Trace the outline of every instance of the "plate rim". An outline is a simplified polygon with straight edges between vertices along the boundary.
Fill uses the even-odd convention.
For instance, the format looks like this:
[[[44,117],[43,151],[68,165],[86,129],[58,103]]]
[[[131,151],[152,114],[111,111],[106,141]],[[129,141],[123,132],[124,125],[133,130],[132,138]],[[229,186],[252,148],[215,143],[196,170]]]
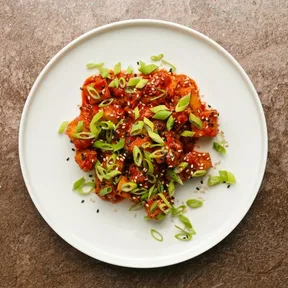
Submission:
[[[207,36],[193,29],[180,24],[168,21],[152,19],[133,19],[129,20],[119,21],[103,25],[93,29],[81,35],[67,44],[58,52],[50,60],[41,71],[37,77],[31,89],[25,102],[20,121],[18,140],[18,150],[21,170],[27,190],[36,208],[45,221],[55,233],[77,250],[95,259],[114,265],[132,268],[152,268],[170,266],[196,257],[212,248],[218,244],[224,239],[236,228],[246,215],[254,202],[263,181],[266,168],[268,149],[268,133],[264,110],[257,92],[251,80],[245,71],[235,58],[225,49],[219,44]],[[166,264],[167,258],[157,259],[147,265],[147,261],[141,261],[141,258],[135,262],[135,259],[124,259],[117,257],[112,257],[104,253],[96,256],[72,243],[71,239],[66,237],[66,232],[58,228],[58,226],[49,219],[48,215],[42,211],[34,193],[28,177],[24,154],[24,135],[26,119],[28,118],[27,112],[34,97],[36,97],[36,91],[43,78],[49,70],[51,66],[55,64],[62,55],[71,48],[74,47],[83,40],[88,38],[95,34],[96,35],[117,27],[129,27],[136,24],[141,25],[151,25],[162,26],[168,28],[177,29],[188,32],[190,35],[195,36],[203,40],[213,46],[232,62],[241,74],[252,93],[260,118],[263,137],[262,141],[263,145],[263,154],[264,158],[259,173],[259,178],[255,186],[257,190],[254,196],[249,198],[248,204],[243,211],[243,216],[239,217],[239,220],[232,223],[231,227],[217,238],[213,243],[206,246],[191,256],[182,256],[169,259],[169,263]]]

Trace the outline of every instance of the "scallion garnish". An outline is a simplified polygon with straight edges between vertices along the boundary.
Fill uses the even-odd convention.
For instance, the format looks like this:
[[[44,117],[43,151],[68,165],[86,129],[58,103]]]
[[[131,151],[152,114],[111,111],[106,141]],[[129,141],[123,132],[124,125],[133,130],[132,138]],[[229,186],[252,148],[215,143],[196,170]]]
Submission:
[[[90,84],[86,86],[88,94],[94,99],[96,100],[100,99],[100,96],[96,89],[94,87],[94,83],[93,83],[91,84]]]
[[[120,77],[122,78],[119,78],[119,85],[121,88],[125,88],[126,85],[126,81],[124,77]]]
[[[152,61],[160,61],[164,56],[162,53],[158,55],[154,55],[150,57]]]
[[[151,73],[160,67],[154,64],[149,64],[145,65],[147,64],[140,66],[138,69],[140,72],[146,75],[150,74]]]
[[[163,237],[161,233],[154,229],[151,229],[150,232],[153,238],[158,241],[161,242],[162,242],[164,238]]]
[[[104,179],[109,180],[113,178],[118,175],[122,174],[121,172],[117,170],[112,170],[114,171],[109,172],[103,176]]]
[[[101,110],[95,115],[94,116],[91,122],[90,123],[89,127],[91,132],[95,135],[98,136],[98,135],[100,132],[100,131],[96,126],[95,124],[102,118],[104,114],[103,110]]]
[[[143,208],[143,204],[141,203],[136,203],[132,205],[129,209],[129,211],[133,211],[138,210],[142,208]]]
[[[97,178],[102,182],[103,180],[104,175],[105,177],[106,172],[105,170],[101,165],[99,161],[100,160],[98,160],[95,165],[95,171]]]
[[[121,139],[117,142],[117,143],[113,145],[113,151],[115,152],[122,149],[123,147],[124,149],[125,143],[125,139],[123,138]]]
[[[163,110],[170,110],[164,105],[160,105],[150,108],[150,112],[151,111],[154,113],[156,113]]]
[[[106,188],[102,188],[99,193],[100,196],[104,196],[111,193],[112,192],[112,188],[110,187],[104,187]]]
[[[190,97],[191,94],[190,93],[188,94],[187,95],[182,97],[177,104],[175,108],[176,113],[177,112],[181,112],[185,110],[188,106],[189,105]]]
[[[140,116],[138,105],[134,110],[134,116],[135,120],[139,118]],[[144,122],[143,123],[144,125]]]
[[[179,185],[183,185],[183,182],[178,174],[176,173],[175,172],[173,169],[167,169],[166,175],[168,178],[169,179],[174,181],[175,182],[181,184]]]
[[[203,201],[195,199],[190,199],[186,201],[187,206],[189,206],[191,208],[197,208],[202,206],[203,205]]]
[[[158,203],[157,201],[154,201],[152,205],[150,207],[150,212],[152,212],[153,213],[157,207]]]
[[[143,161],[143,167],[150,173],[154,173],[154,167],[151,161],[149,160],[151,159],[144,158]]]
[[[104,65],[104,62],[99,62],[101,63],[90,63],[86,64],[86,67],[89,69],[98,68]]]
[[[171,63],[163,59],[162,62],[162,64],[165,64],[170,66],[172,70],[172,72],[175,72],[176,70],[176,66],[175,66]]]
[[[221,177],[217,176],[210,176],[208,179],[208,186],[214,186],[220,184],[222,181]]]
[[[133,158],[134,162],[137,166],[141,166],[143,157],[141,150],[135,145],[134,144],[133,153]]]
[[[127,74],[132,74],[133,72],[133,67],[129,65],[126,71]]]
[[[175,191],[175,186],[173,181],[171,180],[169,183],[168,188],[168,192],[170,197],[174,195]]]
[[[98,124],[99,128],[100,128],[104,130],[108,130],[113,129],[114,131],[115,127],[115,124],[111,121],[100,121]]]
[[[235,184],[236,182],[235,176],[230,172],[225,170],[220,170],[219,172],[220,178],[221,176],[222,181],[228,184]]]
[[[224,146],[217,142],[214,142],[213,145],[213,149],[220,153],[224,155],[225,153],[226,155],[226,150]]]
[[[137,84],[135,87],[135,88],[140,89],[144,88],[148,81],[148,79],[141,79]]]
[[[103,78],[110,78],[110,76],[108,68],[106,68],[102,66],[98,67],[98,69],[100,73]]]
[[[144,117],[143,122],[144,120],[145,127],[148,133],[148,131],[149,131],[153,132],[154,130],[154,126],[153,122],[151,122],[148,118]]]
[[[135,122],[132,126],[130,131],[130,135],[133,136],[137,135],[141,133],[144,126],[144,122],[142,121],[139,121]]]
[[[159,143],[164,143],[163,139],[157,134],[149,130],[147,130],[149,136],[154,142]]]
[[[128,192],[129,192],[135,189],[136,187],[137,189],[137,184],[133,182],[127,182],[123,184],[122,183],[121,190],[121,191]]]
[[[82,120],[78,122],[76,128],[76,133],[78,133],[84,130],[83,129],[84,122]]]
[[[175,238],[182,241],[190,241],[192,238],[192,234],[187,232],[188,233],[184,233],[183,232],[175,234]]]
[[[201,129],[203,124],[200,118],[195,115],[192,113],[189,114],[189,119],[190,123],[191,123],[199,129]]]
[[[114,146],[111,144],[107,143],[103,141],[96,141],[93,143],[93,147],[104,150],[113,150]]]
[[[171,131],[171,130],[173,127],[175,120],[172,115],[168,118],[166,125],[167,130],[170,131]]]
[[[166,152],[167,152],[166,150],[162,148],[163,149],[154,150],[156,151],[152,152],[149,156],[150,160],[152,158],[160,158],[164,156],[165,156]]]
[[[81,178],[74,182],[72,190],[74,191],[75,190],[84,185],[85,181],[85,179],[86,178],[82,177]]]
[[[185,211],[186,207],[185,205],[181,205],[175,208],[174,206],[171,212],[173,216],[178,216],[178,215],[183,213]]]
[[[108,86],[112,88],[118,88],[119,86],[119,80],[120,79],[116,78],[110,82]]]
[[[114,98],[110,98],[103,100],[99,105],[99,107],[109,106],[114,100]]]
[[[91,193],[94,189],[95,187],[95,183],[93,182],[87,182],[85,183],[76,189],[79,194],[83,195],[87,195]],[[85,191],[84,188],[86,187],[90,187],[90,189]]]
[[[62,122],[58,130],[58,133],[61,134],[64,132],[65,132],[65,131],[67,127],[69,122],[67,121],[63,121],[65,122]]]
[[[139,83],[142,78],[140,77],[133,77],[131,78],[130,78],[127,84],[128,87],[132,87],[137,85]]]
[[[201,177],[206,175],[207,171],[208,170],[196,170],[192,175],[192,177]]]
[[[155,185],[151,186],[148,192],[148,198],[149,200],[152,196],[155,190]]]
[[[120,73],[121,71],[121,62],[118,62],[114,67],[114,75],[116,75]]]
[[[184,137],[193,137],[195,133],[196,132],[186,130],[184,131],[180,134],[180,135]]]
[[[159,196],[163,201],[168,208],[172,209],[173,208],[166,198],[162,193],[157,194],[159,195]]]
[[[157,179],[156,178],[154,174],[153,176],[153,174],[148,172],[147,174],[148,182],[153,184],[156,183]]]
[[[169,111],[164,110],[160,111],[159,111],[155,113],[153,117],[154,119],[163,120],[167,119],[171,114],[173,112]]]
[[[181,162],[175,169],[174,167],[174,172],[178,174],[182,172],[188,165],[188,163],[186,162]]]
[[[162,97],[166,94],[166,90],[164,90],[159,88],[155,89],[158,90],[162,92],[163,93],[155,97],[150,98],[150,101],[153,101]]]
[[[184,224],[186,228],[191,229],[192,229],[192,225],[189,219],[185,216],[180,214],[181,215],[178,215],[179,220]]]
[[[95,135],[93,133],[89,132],[86,132],[82,131],[84,132],[75,133],[73,136],[77,139],[83,139],[81,140],[91,139],[95,138]]]

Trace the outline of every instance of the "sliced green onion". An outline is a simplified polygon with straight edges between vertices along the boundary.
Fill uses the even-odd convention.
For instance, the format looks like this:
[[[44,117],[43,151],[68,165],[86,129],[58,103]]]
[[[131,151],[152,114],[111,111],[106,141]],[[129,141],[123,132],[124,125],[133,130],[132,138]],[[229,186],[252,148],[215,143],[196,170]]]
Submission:
[[[130,78],[127,84],[128,87],[132,87],[137,85],[139,83],[142,78],[140,77],[133,77],[131,78]]]
[[[104,62],[99,62],[101,63],[90,63],[86,64],[86,67],[89,69],[98,68],[104,65]]]
[[[111,154],[107,160],[106,162],[106,166],[108,170],[110,170],[116,165],[116,161],[117,155],[115,154]]]
[[[100,96],[96,89],[95,90],[94,85],[93,83],[87,86],[86,87],[89,94],[92,98],[98,100],[96,99],[100,99]]]
[[[213,145],[213,149],[220,153],[224,155],[225,153],[226,155],[226,150],[224,146],[217,142],[214,142]]]
[[[114,170],[110,172],[109,172],[103,176],[104,179],[109,180],[113,178],[118,175],[122,174],[120,171]]]
[[[169,179],[174,181],[175,182],[181,184],[179,185],[183,185],[183,181],[181,179],[178,174],[177,175],[173,169],[167,169],[166,175]]]
[[[85,183],[79,187],[77,188],[77,192],[82,195],[86,195],[91,193],[91,191],[92,193],[95,187],[95,183],[93,182],[87,182]],[[84,187],[90,187],[90,189],[86,191],[85,192]]]
[[[208,186],[214,186],[220,184],[222,181],[221,177],[217,176],[210,176],[208,179]]]
[[[149,129],[152,133],[154,130],[154,126],[153,122],[151,122],[148,118],[144,117],[143,122],[144,120],[145,127],[148,133]]]
[[[121,88],[125,88],[126,85],[126,81],[124,77],[120,77],[122,78],[119,78],[119,85]]]
[[[82,131],[83,130],[84,122],[83,121],[79,121],[77,124],[76,129],[76,133],[78,133]]]
[[[118,62],[114,67],[114,75],[116,75],[120,73],[121,71],[121,62]]]
[[[140,72],[146,75],[150,74],[151,73],[160,67],[156,66],[158,65],[152,64],[148,64],[146,65],[147,64],[140,66],[138,69]]]
[[[116,131],[119,127],[119,126],[123,124],[124,120],[125,119],[122,119],[116,124],[115,129]]]
[[[100,196],[104,196],[112,192],[112,188],[110,187],[106,187],[102,189],[101,189],[99,194]]]
[[[145,158],[143,160],[143,167],[146,168],[149,173],[154,173],[154,167],[152,163],[149,159]]]
[[[142,131],[144,126],[144,122],[142,121],[139,121],[135,122],[132,126],[130,131],[130,135],[133,136],[140,134]]]
[[[111,143],[114,135],[114,131],[112,130],[106,130],[105,137],[106,135],[106,139],[108,143]]]
[[[164,187],[162,183],[158,180],[158,193],[163,193],[164,191]]]
[[[134,110],[134,114],[135,120],[139,118],[140,116],[138,105]],[[144,126],[144,121],[143,124]]]
[[[99,107],[109,106],[114,100],[114,98],[110,98],[103,100],[99,105]]]
[[[193,229],[192,225],[189,219],[185,216],[180,214],[181,215],[178,215],[179,220],[184,224],[186,228],[191,229]]]
[[[127,74],[132,74],[133,72],[133,67],[129,65],[126,71]]]
[[[163,220],[166,216],[165,214],[159,214],[156,219],[159,221]]]
[[[164,143],[163,139],[157,134],[149,130],[147,130],[149,136],[154,142],[159,143]]]
[[[173,73],[174,72],[176,71],[176,67],[171,63],[165,60],[162,60],[162,63],[165,64],[169,65],[171,68]]]
[[[175,120],[172,115],[168,118],[166,125],[167,130],[170,131],[171,131],[171,130],[173,127]]]
[[[145,149],[151,146],[151,143],[149,142],[145,142],[140,146],[143,147]]]
[[[154,201],[150,208],[150,212],[154,212],[158,205],[158,202],[156,201]]]
[[[175,238],[182,241],[190,241],[192,238],[192,234],[190,233],[177,233],[176,235],[175,233]]]
[[[130,94],[132,94],[136,92],[135,88],[126,88],[125,91],[125,93]]]
[[[158,241],[161,242],[163,241],[163,236],[159,233],[161,232],[156,231],[158,230],[152,229],[151,228],[150,232],[153,238]]]
[[[95,135],[93,133],[89,132],[78,132],[80,133],[75,133],[73,136],[78,139],[84,139],[82,140],[91,139],[95,138]]]
[[[128,192],[129,192],[135,189],[136,187],[137,189],[137,184],[133,182],[128,182],[124,183],[121,187],[121,191]]]
[[[189,119],[190,123],[191,123],[199,129],[201,129],[203,124],[200,118],[195,115],[191,113],[189,115]]]
[[[173,181],[170,181],[168,187],[168,192],[170,197],[174,195],[175,191],[175,186]]]
[[[158,194],[159,196],[163,201],[167,207],[172,209],[172,208],[171,204],[170,204],[165,196],[161,193]]]
[[[185,226],[184,229],[177,225],[174,225],[175,227],[184,233],[187,234],[187,233],[191,235],[196,235],[196,232],[192,226],[192,229],[187,229],[190,231],[185,230],[186,228]]]
[[[81,178],[74,182],[72,190],[74,191],[75,190],[79,188],[84,185],[85,181],[85,179],[86,178],[82,177]]]
[[[65,122],[62,122],[58,130],[58,133],[61,134],[65,131],[67,127],[69,122],[67,121],[63,121]]]
[[[163,143],[159,143],[157,144],[153,144],[152,143],[151,148],[156,147],[162,147],[165,145]]]
[[[137,84],[135,87],[135,88],[140,89],[144,88],[148,81],[148,79],[141,79]]]
[[[159,149],[157,150],[156,150],[148,156],[151,158],[149,159],[154,158],[160,158],[164,156],[165,156],[166,150],[164,149]]]
[[[163,120],[167,119],[171,114],[173,112],[164,110],[163,111],[159,111],[155,114],[154,115],[153,117],[154,119]]]
[[[131,193],[133,193],[135,195],[140,196],[146,193],[147,193],[147,189],[143,188],[137,188],[131,191]]]
[[[95,170],[97,178],[102,182],[103,180],[104,175],[105,177],[106,171],[101,165],[99,161],[97,161],[95,165]]]
[[[181,162],[174,170],[174,172],[178,174],[182,172],[188,165],[188,163],[186,162]]]
[[[202,206],[203,205],[203,201],[195,199],[190,199],[186,201],[187,206],[189,206],[191,208],[197,208]]]
[[[150,101],[153,101],[162,97],[166,94],[166,90],[165,90],[158,88],[156,89],[160,91],[163,93],[155,97],[151,98],[150,97]]]
[[[154,57],[154,55],[149,58],[153,61],[159,61],[165,56],[162,54],[158,54],[160,55],[155,55]]]
[[[225,170],[220,170],[219,173],[220,177],[222,181],[228,184],[235,184],[236,182],[235,176],[230,172]]]
[[[141,150],[135,145],[134,144],[133,153],[133,158],[134,162],[137,166],[141,166],[143,157]]]
[[[150,107],[150,111],[154,112],[152,113],[157,113],[159,111],[166,110],[170,110],[164,105],[157,105],[159,106],[155,106],[151,108]]]
[[[201,177],[206,175],[207,171],[208,170],[196,170],[192,175],[192,177]]]
[[[148,196],[148,192],[146,193],[142,195],[141,194],[141,199],[142,201],[147,200]]]
[[[124,149],[125,143],[125,139],[123,138],[121,139],[117,142],[117,143],[113,145],[113,151],[115,152],[122,149],[123,147]]]
[[[149,200],[152,196],[154,192],[155,186],[156,185],[154,185],[150,187],[148,194],[148,198]]]
[[[136,203],[132,205],[129,209],[129,211],[133,211],[138,210],[142,208],[143,208],[143,204],[141,203]]]
[[[195,134],[195,132],[186,130],[184,131],[180,134],[180,135],[184,137],[193,137]]]
[[[96,141],[93,143],[93,147],[98,148],[104,150],[113,150],[113,145],[102,141]]]
[[[153,174],[148,172],[147,174],[148,182],[153,184],[156,183],[157,179],[156,178],[154,174],[153,176]]]
[[[94,116],[91,122],[89,127],[91,132],[95,135],[98,136],[98,135],[100,132],[100,131],[95,125],[102,117],[104,114],[103,110],[101,110],[95,115]]]
[[[181,112],[185,110],[189,104],[190,98],[191,93],[190,95],[190,93],[188,94],[187,95],[182,97],[177,104],[175,108],[176,113],[177,112]]]
[[[178,216],[178,215],[183,213],[185,211],[186,207],[185,205],[180,205],[180,206],[175,208],[174,206],[172,210],[172,215],[174,216]]]
[[[98,66],[98,69],[100,73],[103,78],[110,78],[109,70],[108,69],[103,67],[104,66],[100,66],[99,68]]]
[[[110,82],[108,86],[109,87],[114,88],[118,88],[119,86],[119,82],[118,78],[116,78]]]
[[[145,62],[144,62],[140,60],[139,61],[139,66],[141,67],[146,65]]]
[[[114,131],[115,127],[115,124],[113,122],[109,121],[102,121],[98,123],[98,125],[101,129],[105,130],[109,130],[113,129]]]

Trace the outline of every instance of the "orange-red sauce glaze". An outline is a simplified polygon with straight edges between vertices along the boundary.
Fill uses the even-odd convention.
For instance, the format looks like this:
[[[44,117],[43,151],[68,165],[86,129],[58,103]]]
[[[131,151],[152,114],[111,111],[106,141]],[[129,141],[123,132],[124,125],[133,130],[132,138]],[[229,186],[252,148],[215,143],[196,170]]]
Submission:
[[[201,101],[198,88],[194,80],[185,75],[178,75],[163,69],[154,72],[149,75],[135,74],[130,75],[123,71],[116,76],[110,71],[110,79],[97,75],[87,78],[82,87],[82,105],[80,109],[80,115],[69,124],[67,132],[76,149],[75,159],[81,169],[85,171],[93,170],[97,160],[99,160],[103,168],[107,168],[107,159],[114,152],[93,148],[94,139],[78,139],[74,137],[76,127],[79,120],[84,122],[83,131],[90,132],[89,125],[93,117],[101,108],[105,112],[100,121],[112,121],[115,125],[123,118],[124,122],[113,133],[112,144],[118,142],[121,138],[125,138],[125,147],[117,152],[117,168],[122,174],[113,179],[100,181],[95,173],[95,193],[104,200],[115,202],[128,198],[135,203],[142,202],[149,218],[158,219],[163,213],[164,201],[156,194],[147,200],[147,195],[137,196],[130,192],[121,191],[122,184],[131,181],[137,183],[138,187],[149,189],[153,184],[148,181],[147,170],[143,166],[139,167],[134,164],[132,152],[135,144],[143,151],[152,152],[162,147],[142,148],[142,144],[148,142],[155,144],[144,127],[141,134],[134,136],[130,135],[131,126],[137,121],[141,120],[145,117],[154,123],[155,128],[164,141],[165,152],[163,157],[153,159],[154,173],[157,179],[156,188],[158,182],[163,184],[164,189],[163,194],[169,202],[173,203],[174,197],[169,197],[167,186],[170,181],[166,175],[166,170],[176,168],[181,162],[187,162],[188,166],[179,175],[183,182],[191,177],[196,170],[208,170],[212,165],[209,153],[195,151],[195,144],[200,137],[215,137],[218,132],[218,112],[208,107]],[[143,89],[112,88],[108,87],[109,83],[116,78],[124,77],[127,84],[131,77],[138,76],[149,80]],[[171,132],[166,129],[166,120],[156,120],[152,118],[154,114],[149,108],[163,104],[171,111],[175,122]],[[188,94],[191,93],[190,104],[183,112],[175,112],[175,108],[180,98]],[[198,129],[188,121],[189,113],[193,113],[203,121],[202,129]],[[100,99],[96,100],[90,96],[87,90],[87,85],[92,85],[100,95]],[[111,104],[102,108],[98,106],[102,101],[110,98],[115,98]],[[185,130],[195,131],[193,138],[179,136]],[[100,196],[99,192],[106,187],[112,187],[112,192],[104,196]],[[139,108],[140,116],[136,121],[134,111],[135,106]],[[106,141],[105,134],[101,132],[97,138]],[[163,90],[167,91],[165,95],[155,100],[152,99],[163,94]],[[151,207],[156,200],[157,207],[151,212]]]

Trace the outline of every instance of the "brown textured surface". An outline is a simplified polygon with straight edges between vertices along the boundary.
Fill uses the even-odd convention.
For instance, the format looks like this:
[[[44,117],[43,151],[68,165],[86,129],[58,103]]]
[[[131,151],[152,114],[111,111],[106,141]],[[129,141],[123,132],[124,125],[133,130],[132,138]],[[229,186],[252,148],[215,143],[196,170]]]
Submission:
[[[1,86],[0,95],[1,168],[0,173],[0,287],[193,287],[276,287],[288,287],[288,156],[287,152],[288,140],[287,128],[288,94],[288,0],[209,0],[179,1],[101,0],[95,1],[57,0],[22,0],[18,1],[0,0],[0,82]],[[148,270],[139,270],[116,267],[94,260],[72,248],[51,230],[38,213],[27,192],[20,171],[17,148],[18,126],[24,102],[33,83],[40,72],[51,57],[74,38],[91,29],[107,23],[129,18],[153,18],[173,21],[194,28],[216,40],[236,58],[248,73],[257,89],[265,110],[269,134],[269,151],[267,168],[262,189],[249,212],[240,224],[227,238],[214,248],[197,258],[175,266],[165,268]]]

